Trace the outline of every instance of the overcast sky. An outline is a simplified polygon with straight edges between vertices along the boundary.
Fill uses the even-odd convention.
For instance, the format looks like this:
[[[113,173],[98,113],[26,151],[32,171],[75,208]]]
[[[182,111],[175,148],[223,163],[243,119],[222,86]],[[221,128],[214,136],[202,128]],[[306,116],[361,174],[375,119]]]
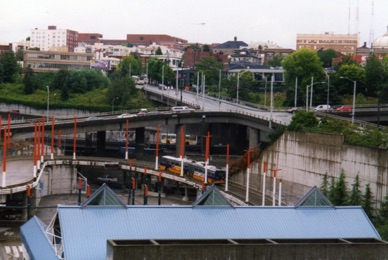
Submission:
[[[387,32],[388,20],[388,0],[374,0],[374,14],[372,20],[372,0],[220,0],[72,0],[60,1],[50,0],[1,0],[0,15],[0,43],[14,42],[29,37],[32,28],[47,29],[47,25],[56,25],[58,29],[69,29],[84,33],[101,33],[105,39],[125,39],[127,34],[166,34],[185,39],[190,42],[215,43],[225,42],[234,38],[248,43],[255,42],[273,42],[282,47],[296,49],[296,33],[316,33],[332,32],[336,34],[359,33],[360,45],[364,42],[369,42],[371,28],[373,28],[374,39]],[[356,18],[358,2],[358,23]],[[349,17],[349,2],[350,4],[350,20]]]

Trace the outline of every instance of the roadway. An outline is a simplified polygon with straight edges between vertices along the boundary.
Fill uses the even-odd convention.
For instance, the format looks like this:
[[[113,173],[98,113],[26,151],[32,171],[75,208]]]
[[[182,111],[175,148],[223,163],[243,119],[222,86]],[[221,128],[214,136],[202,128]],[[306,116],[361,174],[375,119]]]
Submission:
[[[250,106],[246,105],[242,103],[238,103],[226,100],[213,97],[190,91],[176,91],[175,89],[161,90],[156,86],[150,85],[145,85],[143,86],[138,86],[138,88],[144,88],[145,91],[153,92],[166,97],[168,101],[169,99],[173,100],[177,102],[180,102],[182,94],[182,103],[200,108],[201,110],[208,111],[229,111],[245,114],[251,114],[259,117],[265,118],[269,121],[272,117],[272,120],[284,125],[288,125],[290,122],[292,117],[292,113],[281,111],[274,111],[272,112],[262,108]]]

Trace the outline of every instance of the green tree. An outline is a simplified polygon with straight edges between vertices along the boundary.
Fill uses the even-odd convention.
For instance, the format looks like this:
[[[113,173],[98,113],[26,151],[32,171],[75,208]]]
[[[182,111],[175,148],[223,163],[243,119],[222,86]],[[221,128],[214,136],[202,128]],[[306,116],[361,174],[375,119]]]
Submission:
[[[163,55],[162,51],[160,47],[158,47],[156,51],[156,55]]]
[[[309,129],[313,128],[317,126],[319,121],[318,120],[313,112],[301,111],[297,111],[292,118],[291,122],[290,123],[287,128],[288,130],[292,131],[296,131]]]
[[[328,177],[329,179],[327,172],[326,172],[322,179],[322,183],[320,187],[321,192],[327,197],[329,196],[329,182]]]
[[[164,63],[163,61],[156,58],[152,58],[148,60],[148,72],[149,80],[153,81],[162,82],[162,80],[165,85],[173,85],[174,83],[175,74],[168,64]]]
[[[348,193],[346,179],[345,173],[343,169],[342,169],[340,173],[340,175],[334,187],[334,197],[332,203],[337,206],[342,206],[347,205],[348,199]]]
[[[206,80],[206,85],[214,85],[218,84],[219,74],[219,70],[223,70],[223,63],[218,61],[215,57],[211,56],[206,56],[199,60],[195,65],[198,70],[204,73]]]
[[[34,74],[33,70],[29,67],[27,67],[24,71],[24,77],[23,81],[24,87],[24,93],[26,94],[30,94],[34,93],[34,92],[36,88],[34,78]]]
[[[20,71],[20,67],[17,63],[17,61],[13,51],[4,51],[0,57],[0,63],[2,66],[2,78],[3,82],[8,83],[15,83],[17,80],[19,76]]]
[[[387,194],[384,198],[384,200],[382,201],[380,206],[378,218],[380,226],[381,225],[388,224],[388,196]]]
[[[206,44],[203,46],[203,51],[206,52],[210,52],[210,46]]]
[[[305,86],[311,84],[311,78],[313,77],[315,81],[321,81],[324,74],[324,70],[321,62],[316,52],[312,50],[308,49],[301,49],[285,57],[282,62],[282,66],[285,71],[286,83],[289,87],[287,90],[285,104],[286,106],[290,106],[294,104],[295,90],[295,79],[298,78],[298,85],[303,87],[298,87],[298,103],[306,101],[306,90]]]
[[[142,71],[141,60],[137,58],[135,58],[132,54],[123,58],[120,62],[118,66],[117,70],[121,75],[122,76],[126,76],[141,75]]]
[[[340,81],[337,80],[338,84],[335,85],[339,86],[337,88],[339,96],[340,95],[344,95],[346,94],[353,95],[354,89],[354,81],[356,81],[357,86],[356,90],[358,94],[360,92],[365,81],[365,69],[362,67],[358,65],[352,64],[349,65],[347,64],[341,66],[338,70],[336,75],[337,79],[340,79]]]
[[[61,100],[64,101],[68,100],[69,98],[69,92],[67,84],[66,83],[63,87],[62,85],[61,92]]]
[[[385,73],[383,64],[376,55],[370,55],[367,59],[365,66],[365,84],[368,90],[368,94],[376,96],[378,92],[378,91],[382,91],[383,85],[388,79],[388,75]]]
[[[68,78],[70,74],[70,73],[68,70],[60,69],[55,75],[54,77],[52,87],[53,85],[53,90],[56,89],[63,90],[64,87],[66,87],[66,91],[68,91],[68,85],[67,87],[68,82]]]
[[[283,56],[279,53],[275,53],[273,57],[273,58],[268,61],[268,65],[272,67],[280,67],[282,64],[282,62],[284,58],[284,56]]]
[[[360,186],[360,182],[358,174],[357,174],[353,184],[352,185],[352,189],[349,198],[349,205],[362,205],[362,199],[363,197]]]
[[[81,71],[71,71],[69,76],[68,79],[67,83],[69,87],[71,93],[83,93],[87,92],[87,83],[86,79]]]
[[[339,56],[339,54],[333,49],[328,49],[326,50],[318,51],[318,56],[320,59],[323,65],[323,67],[328,68],[333,67],[333,59],[340,57]]]
[[[135,83],[133,79],[128,77],[115,77],[115,78],[111,80],[111,84],[107,92],[106,98],[106,102],[111,105],[112,103],[113,102],[123,109],[126,109],[135,108],[130,102],[138,97],[137,91],[135,87]],[[117,100],[117,102],[115,101],[113,100]]]
[[[332,176],[331,178],[329,190],[329,197],[328,197],[330,201],[334,204],[336,194],[335,193],[335,178]]]
[[[372,221],[374,220],[373,209],[373,195],[369,184],[367,184],[365,188],[365,190],[363,202],[362,206],[365,212],[371,220]]]

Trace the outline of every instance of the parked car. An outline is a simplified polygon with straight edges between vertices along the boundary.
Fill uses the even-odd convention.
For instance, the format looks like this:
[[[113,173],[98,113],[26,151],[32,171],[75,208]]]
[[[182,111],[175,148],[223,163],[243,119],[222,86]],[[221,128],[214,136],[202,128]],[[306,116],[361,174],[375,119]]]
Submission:
[[[330,105],[319,105],[313,109],[316,111],[332,111],[332,109]]]
[[[167,86],[163,84],[159,84],[159,89],[162,90],[166,90],[167,88]]]
[[[176,107],[172,107],[171,110],[171,111],[176,112],[186,112],[193,111],[195,110],[186,106],[174,106]]]
[[[131,114],[123,113],[125,114],[118,115],[117,118],[125,118],[136,117],[136,114]]]
[[[146,115],[148,113],[148,109],[144,108],[143,108],[141,109],[140,109],[139,113],[136,115],[141,116]]]
[[[337,108],[336,107],[336,111],[347,112],[351,112],[352,110],[352,106],[341,106]]]
[[[286,110],[288,111],[286,112],[293,113],[297,111],[301,109],[297,107],[292,107]]]

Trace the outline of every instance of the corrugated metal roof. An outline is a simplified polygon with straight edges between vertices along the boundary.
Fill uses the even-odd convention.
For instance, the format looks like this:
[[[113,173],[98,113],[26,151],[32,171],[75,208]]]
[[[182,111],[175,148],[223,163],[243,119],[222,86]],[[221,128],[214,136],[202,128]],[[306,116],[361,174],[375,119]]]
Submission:
[[[221,239],[298,238],[381,238],[369,220],[361,207],[245,207],[226,207],[158,206],[151,206],[103,207],[97,206],[81,208],[76,206],[59,206],[58,210],[66,259],[105,259],[106,253],[106,240],[111,239]]]
[[[30,220],[20,227],[20,235],[22,240],[31,259],[36,259],[59,260],[55,253],[48,239],[45,235],[44,230],[46,227],[44,223],[37,217],[30,218]]]

